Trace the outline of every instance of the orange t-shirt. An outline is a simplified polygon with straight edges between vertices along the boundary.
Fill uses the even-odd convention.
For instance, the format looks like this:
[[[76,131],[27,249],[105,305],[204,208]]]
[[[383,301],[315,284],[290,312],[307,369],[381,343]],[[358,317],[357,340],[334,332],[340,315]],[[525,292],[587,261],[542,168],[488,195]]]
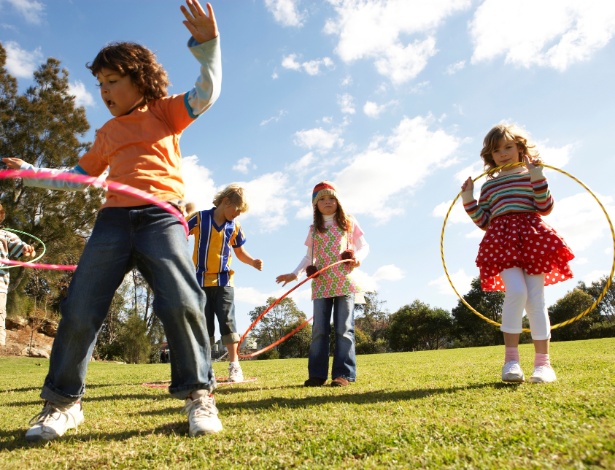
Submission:
[[[90,176],[100,176],[109,166],[109,173],[107,180],[128,185],[146,192],[164,201],[184,198],[184,183],[181,174],[181,154],[179,146],[179,140],[182,133],[196,118],[192,115],[185,100],[185,93],[154,100],[126,115],[113,118],[106,123],[97,131],[94,143],[90,150],[81,157],[78,166]],[[148,204],[142,199],[109,190],[103,207],[128,207]]]

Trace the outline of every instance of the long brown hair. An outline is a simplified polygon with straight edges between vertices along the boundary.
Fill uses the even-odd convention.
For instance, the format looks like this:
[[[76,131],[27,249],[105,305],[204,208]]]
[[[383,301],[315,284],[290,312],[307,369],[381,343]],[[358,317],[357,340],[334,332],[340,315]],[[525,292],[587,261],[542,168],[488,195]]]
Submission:
[[[336,223],[343,231],[347,231],[349,228],[349,219],[341,205],[338,199],[336,197],[337,204],[337,208],[334,217]],[[313,205],[314,215],[314,227],[318,232],[323,233],[326,229],[324,223],[324,218],[322,214],[318,209],[317,205]]]

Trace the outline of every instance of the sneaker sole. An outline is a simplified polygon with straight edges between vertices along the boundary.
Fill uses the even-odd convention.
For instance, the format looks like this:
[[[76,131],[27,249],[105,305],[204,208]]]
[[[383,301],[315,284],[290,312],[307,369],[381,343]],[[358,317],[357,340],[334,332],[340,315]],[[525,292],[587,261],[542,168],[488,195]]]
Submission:
[[[221,432],[224,429],[221,425],[220,428],[207,430],[202,430],[191,432],[188,434],[192,437],[214,434]]]
[[[546,381],[541,379],[533,378],[531,377],[529,380],[530,383],[537,384],[548,383],[552,383],[556,381],[556,379],[551,381]]]
[[[525,379],[524,380],[524,376],[520,376],[522,377],[502,377],[502,381],[506,383],[523,383]]]

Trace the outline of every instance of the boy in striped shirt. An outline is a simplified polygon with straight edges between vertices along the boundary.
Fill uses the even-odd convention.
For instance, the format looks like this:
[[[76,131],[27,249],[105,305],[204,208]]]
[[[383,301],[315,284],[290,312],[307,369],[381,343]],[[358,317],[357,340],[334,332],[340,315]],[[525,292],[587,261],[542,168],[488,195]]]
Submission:
[[[195,240],[193,255],[197,280],[206,295],[207,301],[205,309],[206,323],[211,345],[214,343],[215,320],[217,316],[222,342],[227,349],[229,358],[229,382],[243,382],[243,375],[238,359],[238,345],[240,337],[237,331],[235,317],[233,272],[231,268],[232,254],[240,261],[262,271],[263,260],[253,258],[243,247],[246,241],[244,233],[236,218],[247,211],[249,207],[242,187],[237,184],[231,184],[214,196],[212,209],[197,212],[188,218],[188,227]]]

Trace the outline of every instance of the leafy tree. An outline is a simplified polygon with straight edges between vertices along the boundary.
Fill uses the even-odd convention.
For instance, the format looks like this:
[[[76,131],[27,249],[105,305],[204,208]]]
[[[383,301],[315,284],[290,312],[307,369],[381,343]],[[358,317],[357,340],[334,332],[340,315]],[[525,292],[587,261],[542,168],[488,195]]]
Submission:
[[[266,347],[281,338],[301,323],[305,321],[307,317],[304,312],[298,309],[294,301],[287,296],[271,309],[257,324],[252,331],[252,337],[256,339],[259,348]],[[296,336],[303,332],[295,341],[283,347],[284,342],[271,350],[276,350],[280,357],[300,357],[300,354],[304,354],[305,348],[306,327],[295,335]],[[274,303],[277,299],[271,297],[267,299],[267,304],[256,308],[248,313],[252,322]],[[294,336],[286,340],[287,342],[294,338]]]
[[[357,354],[366,354],[384,352],[388,351],[386,337],[389,326],[389,313],[383,308],[386,301],[382,301],[378,298],[378,294],[374,291],[365,293],[366,304],[355,304],[355,332],[356,348]]]
[[[459,346],[481,346],[503,344],[503,338],[499,329],[480,318],[469,309],[460,300],[456,307],[452,309],[453,323],[452,332],[459,342]],[[501,323],[501,315],[504,296],[504,292],[486,292],[482,290],[479,277],[472,279],[471,290],[463,297],[466,302],[483,315],[488,318],[497,322]]]
[[[0,156],[14,155],[38,166],[53,168],[72,167],[78,162],[80,156],[90,145],[79,140],[89,129],[84,108],[75,106],[75,98],[69,92],[68,71],[61,69],[59,60],[50,58],[35,72],[33,83],[22,96],[17,93],[17,81],[5,70],[6,54],[4,48],[0,44]],[[7,211],[6,225],[34,235],[43,240],[46,245],[45,263],[76,264],[92,226],[103,197],[102,190],[93,189],[73,192],[53,191],[25,187],[19,179],[2,179],[0,183],[0,198]],[[33,282],[39,286],[45,282],[50,291],[42,292],[35,285],[28,288],[33,295],[44,294],[39,300],[49,303],[55,310],[61,300],[64,287],[72,273],[44,271]],[[17,269],[12,272],[12,286],[14,291],[9,301],[9,308],[20,303],[19,298],[24,296],[26,287],[33,278],[33,270]],[[34,245],[40,253],[41,247]]]
[[[449,339],[452,321],[448,311],[432,307],[416,299],[411,305],[406,305],[391,315],[390,323],[388,334],[389,345],[393,351],[409,351],[439,349],[445,346]]]
[[[131,313],[121,327],[119,336],[117,341],[122,354],[123,360],[128,363],[148,363],[151,355],[152,345],[148,336],[146,323],[137,313]]]
[[[563,298],[557,301],[555,305],[549,308],[549,313],[551,324],[556,324],[571,319],[583,311],[590,307],[594,300],[590,294],[578,289],[576,289],[571,292],[567,293]],[[552,330],[552,341],[563,341],[585,339],[590,338],[590,330],[592,323],[600,320],[600,314],[595,310],[566,326]]]
[[[612,281],[605,295],[597,306],[598,313],[603,316],[605,320],[615,322],[615,280]],[[595,301],[602,292],[609,278],[608,276],[604,276],[600,280],[592,282],[592,284],[588,286],[583,282],[579,282],[577,288],[589,294]]]

